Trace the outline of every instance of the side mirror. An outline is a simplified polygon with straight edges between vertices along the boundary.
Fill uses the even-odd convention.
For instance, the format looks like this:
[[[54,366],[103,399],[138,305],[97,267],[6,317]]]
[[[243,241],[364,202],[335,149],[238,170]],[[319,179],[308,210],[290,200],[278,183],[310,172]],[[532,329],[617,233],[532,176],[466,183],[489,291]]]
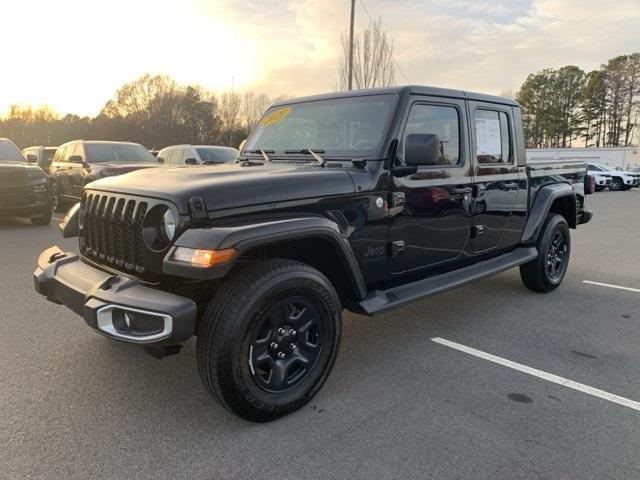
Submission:
[[[437,135],[429,134],[424,134],[414,133],[407,136],[405,144],[405,163],[410,166],[431,165],[439,165],[439,139]]]
[[[84,163],[82,156],[78,155],[73,155],[69,157],[69,162],[72,163],[80,164]]]
[[[165,162],[165,159],[162,157],[156,157],[158,162],[162,164],[166,163]]]
[[[37,163],[38,159],[37,155],[30,153],[26,155],[26,156],[28,163],[33,164]]]
[[[188,165],[196,165],[198,164],[196,159],[194,158],[189,158],[185,159],[185,164]]]

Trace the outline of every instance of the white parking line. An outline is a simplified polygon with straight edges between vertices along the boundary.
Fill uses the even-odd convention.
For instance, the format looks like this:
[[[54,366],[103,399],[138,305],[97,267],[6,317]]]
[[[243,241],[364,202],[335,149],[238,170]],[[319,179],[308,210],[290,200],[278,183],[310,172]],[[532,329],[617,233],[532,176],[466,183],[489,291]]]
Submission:
[[[591,281],[587,280],[583,280],[583,282],[581,283],[587,284],[605,287],[617,289],[634,292],[640,293],[640,289],[633,288],[629,287],[620,286],[609,284],[598,282]]]
[[[635,410],[640,412],[640,403],[599,389],[533,368],[469,347],[438,337],[430,339],[434,342],[492,362],[499,364],[530,375],[585,393]]]

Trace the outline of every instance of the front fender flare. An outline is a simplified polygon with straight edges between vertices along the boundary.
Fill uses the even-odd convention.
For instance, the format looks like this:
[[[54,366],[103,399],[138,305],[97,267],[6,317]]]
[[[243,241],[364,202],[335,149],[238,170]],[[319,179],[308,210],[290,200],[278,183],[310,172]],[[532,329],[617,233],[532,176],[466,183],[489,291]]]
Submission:
[[[356,292],[363,298],[366,293],[366,286],[358,263],[348,238],[334,221],[320,216],[306,216],[302,217],[291,217],[232,226],[217,226],[202,228],[193,228],[186,231],[181,235],[166,255],[163,262],[163,273],[200,280],[222,278],[231,270],[236,259],[246,252],[255,248],[283,242],[306,238],[319,237],[330,241],[340,254],[344,266],[350,274],[350,280]],[[229,263],[209,268],[197,268],[172,259],[176,247],[199,248],[217,250],[233,248],[237,251],[236,257]]]
[[[572,197],[572,202],[571,200],[573,218],[576,219],[576,194],[571,185],[564,183],[558,183],[556,184],[546,185],[540,188],[532,202],[526,224],[521,239],[521,244],[530,244],[536,241],[546,218],[553,204],[557,199],[565,197]],[[572,223],[570,218],[567,223],[575,228],[575,219]]]

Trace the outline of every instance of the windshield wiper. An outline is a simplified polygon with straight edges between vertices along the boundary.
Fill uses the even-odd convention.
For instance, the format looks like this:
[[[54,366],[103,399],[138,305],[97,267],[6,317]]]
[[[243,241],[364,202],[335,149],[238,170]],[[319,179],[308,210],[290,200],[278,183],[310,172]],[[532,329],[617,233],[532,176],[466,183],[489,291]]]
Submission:
[[[298,150],[285,150],[285,154],[303,154],[310,155],[317,161],[320,166],[325,167],[326,160],[318,154],[325,153],[325,150],[321,149],[300,149]]]
[[[257,150],[247,150],[246,153],[253,154],[260,154],[267,162],[271,162],[271,159],[269,155],[275,153],[275,151],[273,150],[255,149]]]

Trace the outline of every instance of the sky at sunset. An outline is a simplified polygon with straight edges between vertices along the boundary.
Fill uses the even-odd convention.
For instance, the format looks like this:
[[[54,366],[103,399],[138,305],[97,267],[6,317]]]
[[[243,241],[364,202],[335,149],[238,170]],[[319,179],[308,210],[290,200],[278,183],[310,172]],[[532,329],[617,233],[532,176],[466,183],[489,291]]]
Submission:
[[[38,105],[47,104],[59,112],[96,115],[118,86],[145,73],[170,75],[181,83],[195,83],[216,91],[230,88],[233,80],[235,90],[294,96],[331,91],[336,83],[341,33],[347,30],[350,0],[250,1],[206,0],[3,0],[0,19],[2,46],[0,84],[0,115],[13,103]],[[363,0],[357,3],[356,26],[359,31],[370,22],[363,5],[373,18],[381,17],[383,26],[394,40],[395,58],[407,79],[397,70],[395,82],[433,85],[494,93],[517,89],[528,74],[543,68],[574,64],[589,71],[613,56],[640,50],[640,0],[563,0]]]

